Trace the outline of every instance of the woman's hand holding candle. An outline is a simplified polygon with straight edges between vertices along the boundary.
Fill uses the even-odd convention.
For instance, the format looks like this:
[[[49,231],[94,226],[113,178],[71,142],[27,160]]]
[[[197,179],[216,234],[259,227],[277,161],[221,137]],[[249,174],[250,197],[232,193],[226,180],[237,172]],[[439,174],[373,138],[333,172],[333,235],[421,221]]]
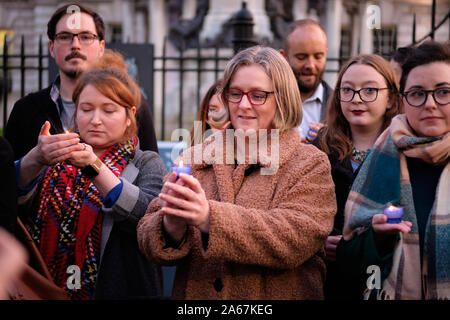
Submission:
[[[42,127],[38,138],[38,142],[36,146],[22,158],[20,175],[19,180],[19,186],[25,187],[39,174],[44,167],[61,162],[70,158],[73,152],[82,149],[83,145],[79,143],[79,136],[75,133],[64,133],[52,135],[50,133],[50,124],[47,120]]]
[[[181,159],[178,165],[175,165],[175,164],[171,167],[171,171],[176,173],[177,175],[177,179],[179,178],[179,174],[181,173],[190,174],[191,172],[191,167],[187,165],[184,165],[182,160]]]
[[[209,203],[206,197],[205,193],[198,180],[194,177],[184,173],[179,174],[179,180],[175,183],[168,180],[164,185],[163,189],[168,192],[162,192],[159,196],[161,200],[168,204],[167,206],[163,206],[162,209],[163,213],[168,217],[177,217],[182,219],[189,225],[197,226],[202,232],[207,233],[209,232]]]
[[[50,133],[50,124],[47,120],[42,127],[38,140],[37,146],[32,151],[36,161],[43,165],[51,165],[65,160],[69,158],[72,151],[80,150],[79,139],[78,134],[69,132],[52,135]]]
[[[187,224],[185,220],[181,218],[172,215],[164,214],[163,219],[163,224],[165,230],[175,242],[180,242],[183,238],[186,232]],[[167,195],[175,197],[181,197],[172,190],[168,189],[167,183],[172,183],[183,184],[182,180],[177,180],[177,174],[174,172],[170,172],[167,176],[158,199],[161,208],[168,207],[174,207],[163,199],[164,195]]]
[[[412,223],[408,221],[401,221],[400,223],[396,223],[392,224],[387,222],[388,218],[388,216],[384,214],[377,214],[372,217],[372,225],[375,232],[375,233],[387,235],[391,235],[396,234],[400,232],[406,233],[410,232],[412,224]]]

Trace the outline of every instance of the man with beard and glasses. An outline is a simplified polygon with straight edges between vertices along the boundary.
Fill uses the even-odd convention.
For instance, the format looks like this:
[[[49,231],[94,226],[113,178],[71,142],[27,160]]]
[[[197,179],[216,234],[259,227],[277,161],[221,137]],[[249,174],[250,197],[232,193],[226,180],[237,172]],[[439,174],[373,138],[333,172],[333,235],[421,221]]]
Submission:
[[[327,51],[327,38],[324,30],[318,23],[310,19],[303,19],[292,22],[287,28],[284,40],[284,48],[280,49],[280,53],[285,57],[295,74],[301,95],[303,110],[303,119],[301,124],[298,128],[303,142],[310,142],[315,138],[325,119],[326,113],[327,102],[332,92],[331,88],[322,78],[325,70]]]
[[[77,3],[70,3],[56,10],[50,19],[47,26],[47,33],[49,40],[49,53],[54,58],[59,70],[59,74],[55,81],[46,89],[27,95],[16,102],[9,118],[5,131],[5,136],[13,148],[14,152],[14,159],[19,159],[29,152],[37,144],[39,133],[46,120],[51,124],[50,135],[61,133],[74,128],[73,117],[75,107],[72,101],[72,94],[79,77],[95,63],[103,54],[105,50],[105,42],[104,38],[105,26],[101,17],[91,9]],[[141,149],[158,152],[153,120],[148,105],[144,104],[137,114],[138,134]],[[54,137],[64,143],[64,135]]]

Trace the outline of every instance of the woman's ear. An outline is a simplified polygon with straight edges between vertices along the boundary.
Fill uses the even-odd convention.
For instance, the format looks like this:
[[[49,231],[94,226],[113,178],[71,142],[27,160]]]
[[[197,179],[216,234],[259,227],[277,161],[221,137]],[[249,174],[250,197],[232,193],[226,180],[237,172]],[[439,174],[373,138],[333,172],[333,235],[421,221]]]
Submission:
[[[389,96],[388,101],[386,108],[386,110],[388,110],[392,108],[393,107],[393,103],[394,103],[397,97],[395,96],[397,93],[393,94],[394,95],[390,94]]]
[[[136,112],[136,107],[133,106],[130,110],[133,116],[135,116]],[[131,123],[131,121],[129,117],[128,116],[127,123],[127,127],[130,127]]]

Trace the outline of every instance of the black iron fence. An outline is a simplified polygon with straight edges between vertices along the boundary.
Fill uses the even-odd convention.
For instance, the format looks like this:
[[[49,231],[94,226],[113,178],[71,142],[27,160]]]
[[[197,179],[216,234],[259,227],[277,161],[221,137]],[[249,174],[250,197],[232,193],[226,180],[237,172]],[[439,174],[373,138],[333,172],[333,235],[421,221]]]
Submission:
[[[220,77],[226,63],[233,54],[232,49],[216,47],[210,48],[198,48],[185,51],[179,51],[175,54],[168,54],[168,42],[166,38],[161,56],[153,56],[153,50],[148,50],[149,44],[145,44],[145,59],[141,58],[137,66],[140,69],[146,68],[146,72],[141,72],[139,77],[145,85],[145,91],[154,119],[158,120],[155,124],[158,140],[165,140],[173,128],[191,128],[193,115],[197,110],[193,110],[192,105],[198,108],[203,95],[214,81]],[[43,49],[44,44],[42,38],[39,37],[38,54],[30,54],[25,51],[25,41],[21,36],[19,52],[14,54],[10,52],[10,41],[5,37],[3,52],[0,58],[2,62],[0,69],[0,99],[3,110],[3,128],[5,128],[9,113],[15,100],[33,91],[40,90],[49,85],[55,77],[57,70],[53,60]],[[27,87],[27,77],[31,72],[37,72],[37,87],[34,81]],[[119,49],[126,57],[128,44],[122,44]],[[344,61],[346,57],[328,58],[329,61]],[[14,96],[7,93],[12,93],[13,84],[15,88],[19,87]],[[339,71],[335,69],[327,69],[326,72],[334,73]],[[139,50],[139,45],[131,44],[135,50]],[[21,82],[18,84],[12,80]]]
[[[202,97],[202,92],[206,91],[202,89],[202,77],[209,74],[211,79],[206,83],[211,84],[218,79],[224,68],[224,64],[230,59],[231,55],[227,52],[223,54],[224,49],[217,46],[213,48],[201,48],[200,46],[195,49],[191,49],[188,56],[185,51],[179,51],[177,56],[171,56],[167,54],[168,38],[164,39],[162,57],[154,57],[154,74],[156,78],[159,75],[161,79],[160,112],[160,139],[165,141],[166,135],[167,95],[167,76],[173,73],[177,74],[178,82],[178,86],[177,90],[178,100],[176,111],[177,117],[176,122],[178,128],[184,128],[184,121],[185,91],[186,85],[184,79],[184,75],[195,72],[195,76],[189,78],[195,82],[195,105],[199,108]],[[207,55],[203,54],[205,50],[210,54]],[[159,103],[157,101],[153,101],[154,105]]]
[[[158,140],[166,140],[172,128],[183,128],[190,129],[194,115],[200,104],[201,99],[209,84],[213,83],[221,74],[226,63],[233,54],[232,49],[216,47],[212,48],[198,48],[169,53],[167,40],[164,41],[162,56],[153,56],[153,48],[144,52],[149,52],[147,56],[141,59],[141,64],[147,64],[151,74],[145,73],[145,85],[151,87],[147,90],[149,103],[153,112]],[[50,57],[43,49],[44,44],[42,38],[39,38],[37,54],[26,53],[24,37],[20,39],[20,49],[18,53],[11,53],[10,40],[5,36],[4,46],[0,58],[1,63],[0,70],[0,99],[3,110],[3,128],[5,128],[9,112],[13,102],[8,100],[22,97],[31,91],[39,90],[49,85],[53,78],[50,74]],[[431,31],[424,37],[418,40],[415,37],[415,18],[413,24],[413,44],[428,38],[433,38],[437,29],[443,26],[446,21],[450,19],[450,12],[439,22],[435,25],[435,1],[433,1],[432,12],[432,22]],[[33,82],[33,88],[27,88],[27,78],[31,72],[37,72],[37,85]],[[337,58],[329,57],[328,61],[339,61],[339,65],[349,57],[342,57]],[[13,84],[20,87],[13,98],[10,94]],[[328,73],[337,73],[338,66],[335,70],[327,69]],[[375,53],[388,54],[375,48]],[[20,85],[14,84],[12,80],[20,81]],[[43,77],[47,71],[49,76]],[[45,77],[49,80],[44,82]]]
[[[38,75],[38,90],[42,89],[44,84],[43,78],[44,72],[47,68],[44,64],[45,59],[48,59],[48,55],[43,52],[42,36],[39,37],[38,54],[25,54],[25,46],[24,35],[21,36],[20,51],[18,54],[10,54],[10,42],[7,35],[5,35],[2,55],[0,57],[2,64],[0,68],[0,100],[2,101],[3,113],[3,128],[5,128],[8,115],[8,96],[12,89],[12,78],[13,80],[12,72],[15,70],[19,70],[20,78],[20,97],[24,96],[26,92],[26,71],[37,71]],[[29,60],[34,60],[36,65],[28,65]]]

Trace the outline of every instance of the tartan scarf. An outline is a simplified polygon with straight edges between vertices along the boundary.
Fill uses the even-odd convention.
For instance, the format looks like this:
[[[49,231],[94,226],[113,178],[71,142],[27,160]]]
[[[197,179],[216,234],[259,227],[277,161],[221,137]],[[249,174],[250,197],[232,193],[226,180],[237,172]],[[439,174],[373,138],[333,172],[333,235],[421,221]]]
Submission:
[[[98,269],[101,238],[102,213],[102,198],[93,183],[82,174],[80,169],[66,162],[62,162],[49,167],[44,176],[38,200],[38,211],[31,232],[33,237],[56,284],[70,293],[72,299],[89,299],[93,297]],[[115,175],[119,176],[127,164],[134,156],[137,140],[135,136],[123,144],[116,144],[110,147],[100,158],[104,164],[108,166]],[[81,272],[80,279],[81,288],[68,289],[67,281],[72,273],[67,273],[70,265],[76,265]]]
[[[450,299],[450,293],[450,168],[450,133],[437,137],[417,137],[408,123],[405,115],[401,114],[394,118],[389,128],[385,130],[377,140],[372,150],[362,165],[350,192],[345,209],[345,222],[343,236],[347,241],[367,230],[371,223],[373,215],[383,213],[383,209],[389,204],[404,207],[404,213],[403,220],[412,222],[411,232],[407,233],[400,233],[400,238],[394,250],[392,265],[389,275],[383,280],[382,288],[377,295],[377,299],[411,299],[418,300],[422,299],[422,291],[425,299]],[[428,163],[445,165],[440,177],[435,195],[435,199],[426,226],[422,261],[420,261],[420,253],[419,234],[406,157],[418,158]],[[370,290],[366,290],[366,297],[370,295]]]

